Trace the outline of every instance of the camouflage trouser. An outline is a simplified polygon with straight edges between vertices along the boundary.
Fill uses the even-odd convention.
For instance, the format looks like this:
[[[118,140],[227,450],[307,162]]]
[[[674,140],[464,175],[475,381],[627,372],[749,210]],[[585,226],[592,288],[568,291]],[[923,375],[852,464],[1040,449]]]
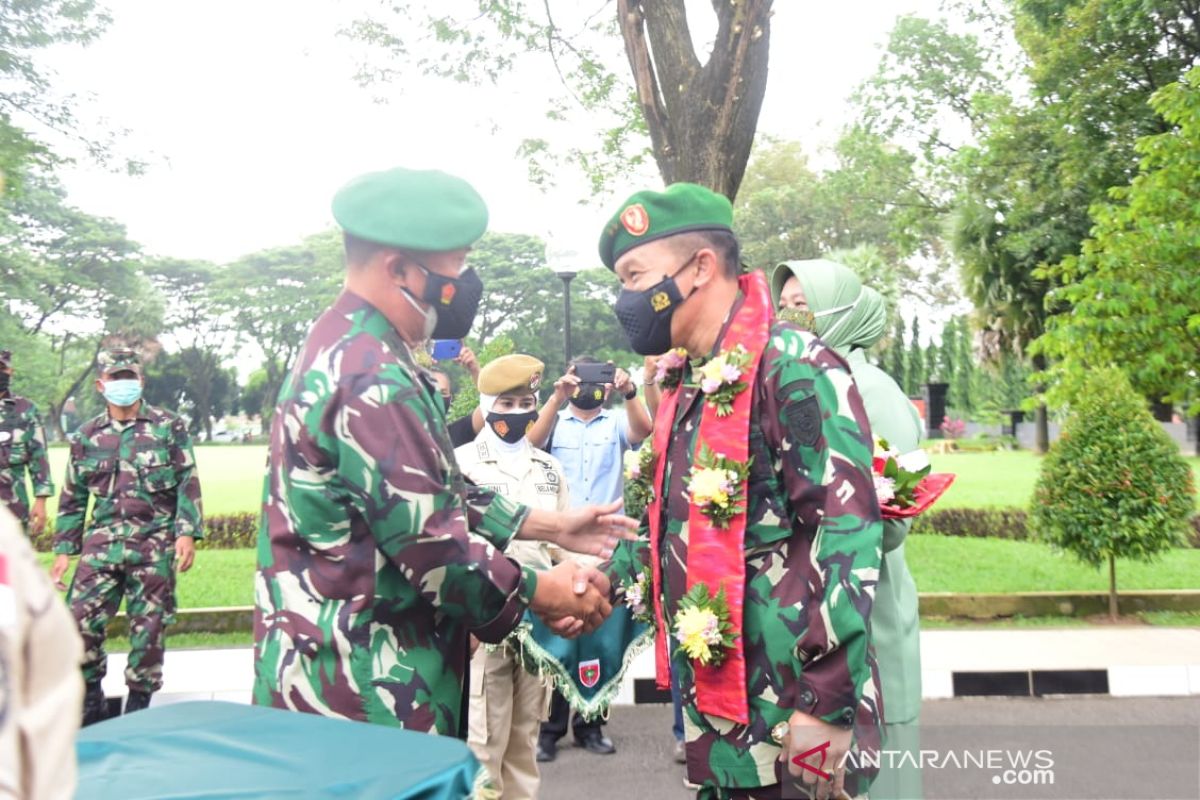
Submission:
[[[124,597],[129,625],[130,651],[125,672],[126,682],[131,690],[153,692],[161,688],[164,651],[164,631],[174,607],[174,583],[172,557],[168,555],[142,563],[113,563],[85,554],[81,559],[70,588],[68,600],[84,643],[83,677],[89,683],[101,680],[106,673],[107,661],[104,645],[107,625]]]

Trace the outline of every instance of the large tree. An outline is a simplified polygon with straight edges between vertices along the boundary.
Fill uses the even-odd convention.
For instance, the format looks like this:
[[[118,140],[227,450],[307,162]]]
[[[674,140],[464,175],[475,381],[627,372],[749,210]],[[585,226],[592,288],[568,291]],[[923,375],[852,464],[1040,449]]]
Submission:
[[[63,189],[42,174],[33,174],[21,192],[8,200],[0,226],[0,294],[25,336],[42,342],[42,357],[50,359],[53,385],[47,404],[47,417],[53,434],[62,437],[61,415],[64,405],[88,383],[100,348],[113,343],[145,345],[159,333],[163,311],[162,299],[139,271],[141,255],[138,246],[127,238],[124,228],[112,220],[93,217],[66,204]]]
[[[261,408],[264,430],[273,410],[279,390],[303,343],[310,326],[337,295],[344,274],[341,235],[336,231],[329,231],[306,238],[300,245],[268,249],[245,256],[224,268],[214,284],[213,291],[218,308],[232,320],[242,343],[260,350],[264,358],[263,367],[267,376]]]
[[[459,81],[497,84],[529,53],[544,58],[558,73],[564,92],[552,100],[546,116],[559,121],[574,116],[594,125],[601,120],[597,147],[568,149],[566,155],[547,138],[532,136],[522,145],[536,179],[549,180],[560,157],[583,169],[599,189],[617,169],[643,158],[647,144],[664,182],[692,181],[735,198],[749,157],[766,88],[772,0],[731,0],[711,3],[717,29],[708,53],[696,53],[686,0],[657,0],[653,3],[618,0],[591,14],[569,3],[546,0],[459,0],[426,4],[392,1],[389,14],[358,19],[346,31],[355,39],[382,51],[384,61],[359,73],[365,80],[389,80],[413,69]],[[614,58],[618,35],[628,66],[622,78]]]
[[[1108,365],[1120,366],[1130,378],[1135,388],[1154,401],[1200,403],[1200,314],[1200,176],[1200,71],[1197,67],[1180,83],[1168,85],[1154,95],[1153,108],[1173,130],[1142,138],[1136,148],[1142,154],[1141,171],[1129,187],[1114,188],[1111,201],[1093,206],[1094,228],[1079,257],[1069,257],[1047,271],[1062,287],[1055,296],[1069,311],[1052,319],[1047,334],[1038,343],[1039,350],[1059,359],[1055,370],[1065,391],[1056,393],[1061,400],[1069,396],[1073,384],[1091,370]]]

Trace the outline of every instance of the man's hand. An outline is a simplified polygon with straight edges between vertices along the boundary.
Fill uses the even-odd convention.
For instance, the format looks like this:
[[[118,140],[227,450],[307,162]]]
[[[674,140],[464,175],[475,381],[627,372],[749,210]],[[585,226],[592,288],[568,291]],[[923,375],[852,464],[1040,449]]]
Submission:
[[[564,625],[555,623],[568,617],[582,622],[581,634],[595,630],[611,613],[612,607],[608,600],[608,583],[606,578],[596,570],[583,567],[571,561],[566,561],[549,570],[539,573],[537,585],[530,609],[545,620],[556,633],[579,628],[573,624]]]
[[[577,595],[583,596],[588,590],[588,586],[593,586],[606,598],[610,595],[611,585],[606,575],[593,568],[578,565],[573,588]],[[554,633],[562,638],[573,639],[586,632],[584,621],[572,616],[555,619],[544,619],[545,624]]]
[[[615,391],[623,396],[631,390],[636,388],[632,382],[630,374],[625,369],[617,368],[614,374],[614,378],[612,386]]]
[[[70,568],[70,564],[71,556],[63,554],[56,555],[50,571],[50,576],[56,588],[60,591],[66,590],[67,586],[63,579]]]
[[[558,528],[554,542],[564,549],[578,554],[598,556],[603,559],[609,558],[620,539],[635,540],[639,521],[616,513],[622,506],[622,500],[605,505],[590,505],[558,513]]]
[[[30,535],[35,536],[39,535],[44,531],[47,520],[46,503],[47,497],[37,497],[35,500],[29,516],[30,522]]]
[[[555,396],[558,400],[560,405],[566,404],[574,395],[579,386],[580,382],[579,378],[574,374],[574,366],[568,368],[568,372],[556,381],[554,385],[554,390]]]
[[[657,372],[657,365],[661,356],[645,356],[643,363],[643,385],[650,386],[656,383],[655,379]]]
[[[834,725],[799,711],[793,713],[789,721],[789,730],[782,742],[780,758],[784,762],[788,774],[799,779],[809,789],[810,795],[817,800],[843,798],[845,774],[844,761],[852,741],[852,730]],[[829,775],[828,780],[817,772]]]
[[[469,347],[463,345],[458,356],[453,360],[463,367],[470,374],[473,379],[477,380],[480,370],[477,357]]]
[[[180,572],[185,572],[190,569],[194,561],[195,553],[194,537],[190,536],[178,536],[175,541],[175,563],[176,569]]]

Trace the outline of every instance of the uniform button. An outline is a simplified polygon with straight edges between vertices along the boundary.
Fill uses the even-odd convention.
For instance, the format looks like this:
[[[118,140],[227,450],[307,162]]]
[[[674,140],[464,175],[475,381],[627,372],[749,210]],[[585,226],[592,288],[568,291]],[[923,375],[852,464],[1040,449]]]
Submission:
[[[800,697],[801,703],[805,706],[812,706],[817,701],[814,692],[810,689],[804,689]]]
[[[846,709],[842,715],[843,720],[846,724],[850,724],[854,721],[855,717],[855,712],[851,709]]]

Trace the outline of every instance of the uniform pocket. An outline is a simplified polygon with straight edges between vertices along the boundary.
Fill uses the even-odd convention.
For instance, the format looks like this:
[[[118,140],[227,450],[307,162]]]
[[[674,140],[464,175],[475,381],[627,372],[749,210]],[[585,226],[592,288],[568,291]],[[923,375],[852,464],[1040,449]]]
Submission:
[[[87,487],[92,494],[102,494],[108,491],[116,461],[115,459],[102,459],[90,457],[83,457],[76,460],[75,471],[80,483]]]

